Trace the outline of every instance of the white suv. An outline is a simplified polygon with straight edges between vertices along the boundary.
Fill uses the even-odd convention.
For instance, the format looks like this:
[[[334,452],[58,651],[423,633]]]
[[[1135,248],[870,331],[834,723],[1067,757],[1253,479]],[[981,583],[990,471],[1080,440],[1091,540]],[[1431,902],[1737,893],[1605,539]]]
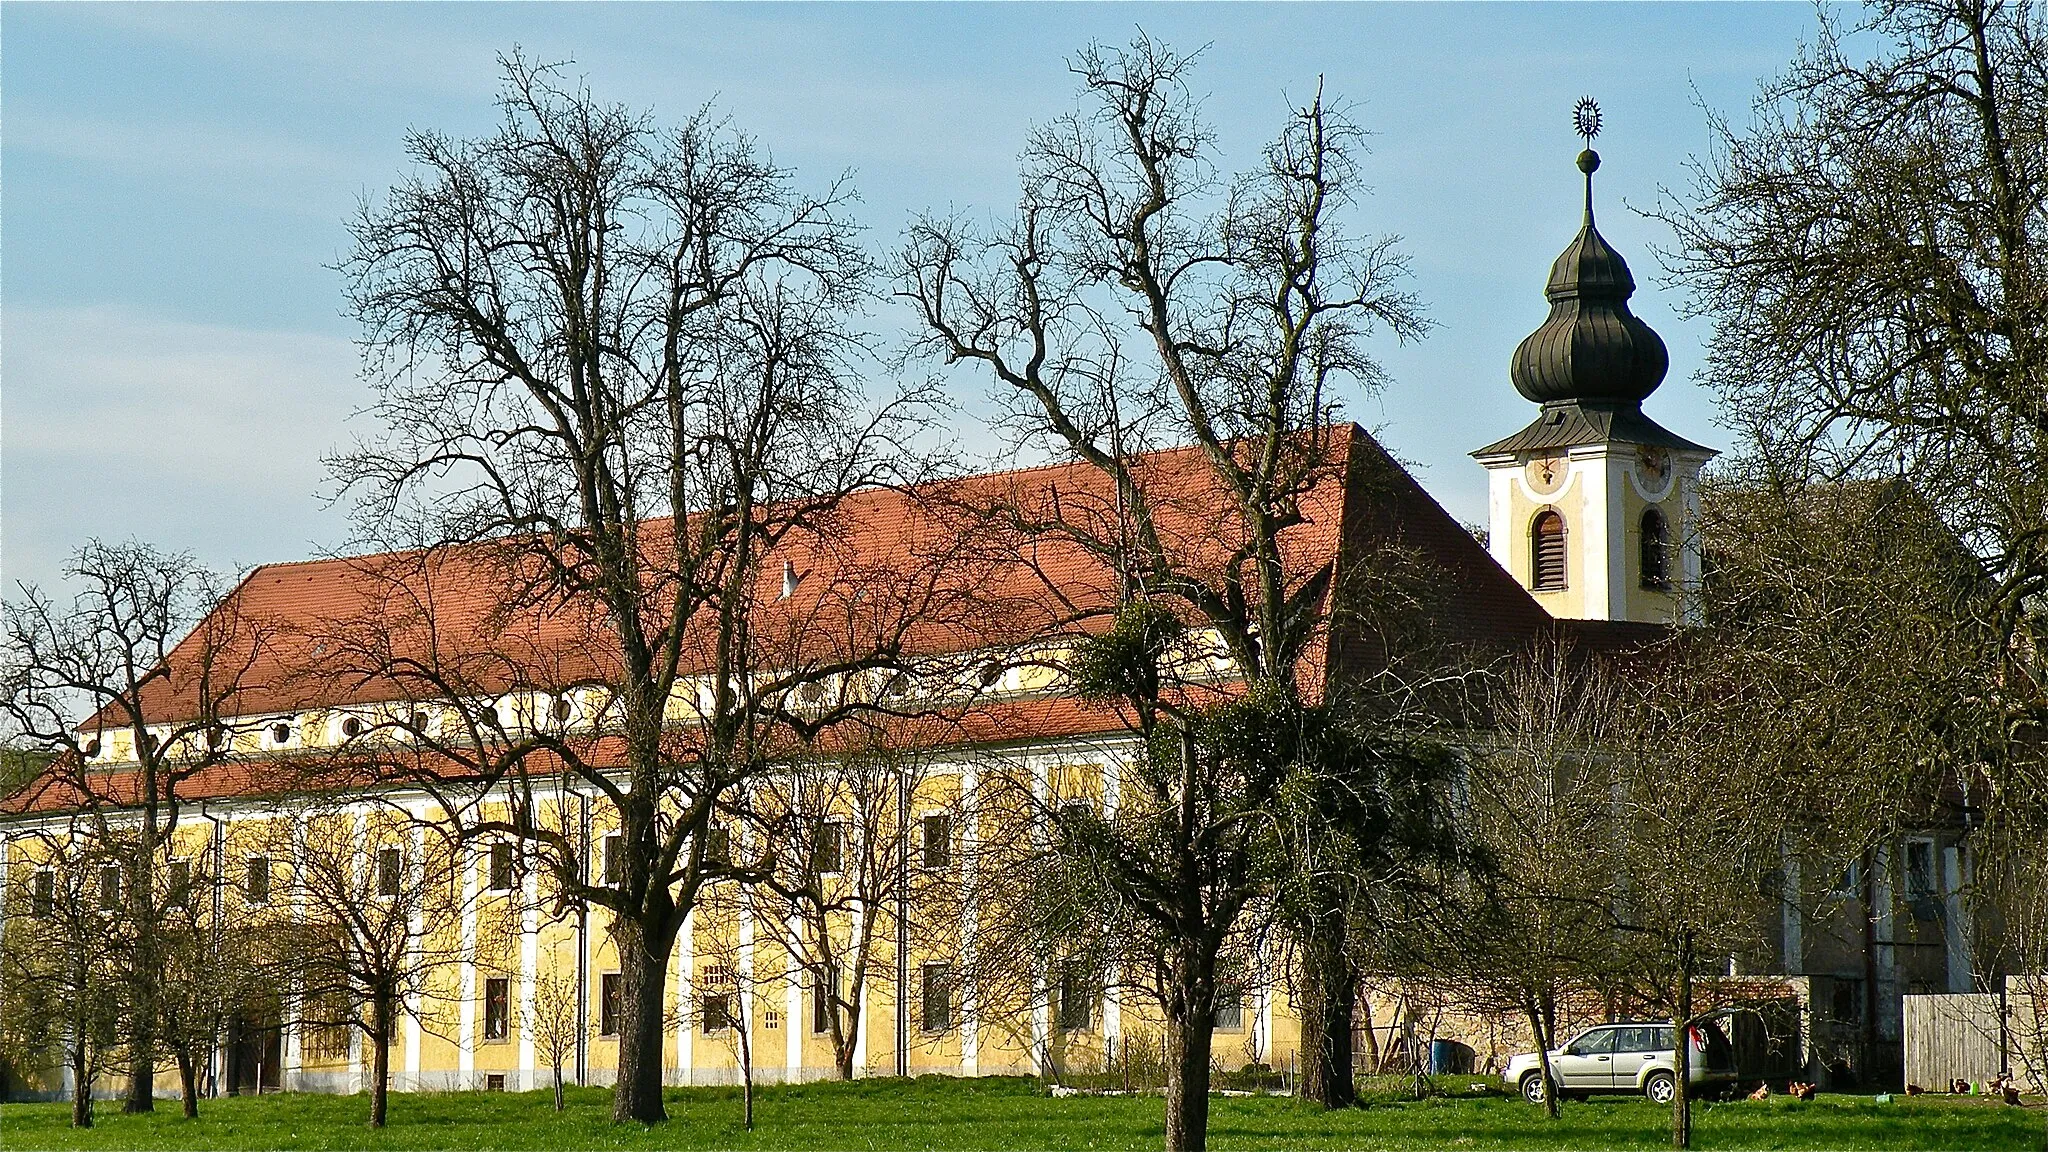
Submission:
[[[1550,1055],[1551,1069],[1562,1096],[1639,1092],[1655,1103],[1669,1103],[1674,1095],[1676,1056],[1670,1023],[1640,1022],[1603,1025],[1586,1030]],[[1691,1029],[1689,1080],[1694,1087],[1724,1084],[1736,1079],[1730,1043],[1717,1022],[1709,1019]],[[1532,1103],[1542,1103],[1544,1088],[1537,1054],[1530,1053],[1512,1057],[1502,1078]]]

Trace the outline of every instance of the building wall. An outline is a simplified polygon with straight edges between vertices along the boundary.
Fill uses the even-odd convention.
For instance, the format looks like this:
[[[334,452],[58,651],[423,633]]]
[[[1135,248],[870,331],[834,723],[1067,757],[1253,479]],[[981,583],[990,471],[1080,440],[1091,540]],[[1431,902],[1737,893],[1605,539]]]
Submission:
[[[365,869],[386,845],[403,849],[408,883],[445,883],[458,913],[426,928],[429,948],[463,957],[434,965],[424,995],[409,1003],[396,1028],[390,1062],[394,1090],[483,1089],[499,1075],[508,1091],[544,1088],[553,1078],[532,1026],[539,985],[553,978],[580,986],[587,1013],[583,1081],[607,1085],[616,1076],[618,1039],[599,1030],[605,976],[620,969],[605,910],[592,907],[580,933],[576,912],[553,905],[537,874],[521,874],[515,892],[489,892],[487,853],[475,852],[430,881],[421,872],[430,849],[392,807],[429,823],[443,814],[424,799],[389,795],[322,813],[360,846]],[[921,970],[926,963],[950,962],[960,938],[913,942],[907,957],[909,987],[898,989],[894,922],[885,916],[875,935],[859,1017],[854,1075],[894,1075],[897,1068],[897,1000],[902,993],[908,1015],[907,1071],[912,1075],[1032,1074],[1102,1069],[1125,1044],[1155,1045],[1164,1031],[1157,1008],[1129,989],[1104,991],[1084,1028],[1061,1029],[1043,994],[1049,983],[1040,959],[1037,1002],[955,1003],[949,1027],[921,1028]],[[707,1029],[701,1008],[714,966],[736,969],[756,1081],[767,1083],[836,1077],[831,1037],[812,1030],[812,988],[768,931],[717,897],[716,886],[679,933],[670,963],[663,1061],[672,1084],[728,1084],[740,1079],[741,1035],[733,1028]],[[277,900],[249,907],[232,883],[222,886],[227,915],[293,916],[282,834],[291,831],[274,810],[257,804],[213,808],[222,830],[206,819],[191,818],[180,829],[170,858],[219,857],[222,874],[234,881],[251,855],[269,854]],[[351,1092],[364,1088],[371,1053],[360,1029],[335,1037],[302,1025],[300,1007],[283,998],[281,1087],[287,1090]],[[1290,1060],[1298,1033],[1283,993],[1269,973],[1255,973],[1239,1026],[1218,1032],[1216,1057],[1223,1066]],[[1012,760],[1041,794],[1115,808],[1116,772],[1092,747],[1043,749]],[[5,874],[14,915],[53,846],[25,820],[6,830]],[[955,815],[980,766],[963,764],[930,775],[910,801],[912,821],[937,810]],[[512,1018],[504,1038],[484,1034],[487,981],[508,979]],[[543,798],[540,817],[571,828],[582,817],[572,796]],[[31,1087],[53,1094],[63,1088],[63,1074],[53,1069],[37,1071]],[[590,834],[593,847],[611,830],[592,804]],[[161,1095],[179,1091],[175,1072],[157,1078]],[[225,1086],[225,1056],[217,1054],[213,1075]],[[601,846],[587,853],[593,871],[603,868]],[[573,1055],[563,1068],[566,1081],[578,1079]],[[965,853],[955,855],[953,870],[968,866]]]
[[[1489,472],[1489,549],[1494,558],[1549,612],[1558,618],[1670,622],[1680,619],[1685,591],[1699,581],[1696,478],[1707,457],[1658,451],[1627,444],[1606,444],[1483,460]],[[1546,591],[1535,589],[1532,540],[1534,521],[1543,510],[1558,511],[1566,525],[1567,573],[1563,590]],[[1642,587],[1640,526],[1644,510],[1654,506],[1664,513],[1670,536],[1670,587],[1662,590]]]

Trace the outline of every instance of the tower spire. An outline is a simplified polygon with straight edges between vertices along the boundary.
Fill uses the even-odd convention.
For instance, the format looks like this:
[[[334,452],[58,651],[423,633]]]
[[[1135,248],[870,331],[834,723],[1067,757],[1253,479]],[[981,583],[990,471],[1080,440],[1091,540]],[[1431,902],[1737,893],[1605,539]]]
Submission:
[[[1592,175],[1600,166],[1600,156],[1591,147],[1593,139],[1599,134],[1602,123],[1601,111],[1596,101],[1589,95],[1577,101],[1573,111],[1574,129],[1583,139],[1585,147],[1577,158],[1577,165],[1585,176],[1584,227],[1591,228],[1594,222]]]

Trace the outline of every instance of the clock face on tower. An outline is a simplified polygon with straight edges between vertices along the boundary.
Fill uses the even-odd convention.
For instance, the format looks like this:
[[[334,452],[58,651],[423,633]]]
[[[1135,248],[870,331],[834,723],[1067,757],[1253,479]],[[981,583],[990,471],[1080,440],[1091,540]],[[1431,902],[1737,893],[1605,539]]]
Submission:
[[[1662,484],[1670,470],[1670,453],[1662,448],[1641,445],[1638,452],[1638,471],[1645,481],[1653,485]]]
[[[1541,456],[1530,460],[1525,470],[1526,479],[1532,489],[1540,493],[1549,494],[1555,492],[1563,482],[1566,472],[1566,461],[1560,456]]]

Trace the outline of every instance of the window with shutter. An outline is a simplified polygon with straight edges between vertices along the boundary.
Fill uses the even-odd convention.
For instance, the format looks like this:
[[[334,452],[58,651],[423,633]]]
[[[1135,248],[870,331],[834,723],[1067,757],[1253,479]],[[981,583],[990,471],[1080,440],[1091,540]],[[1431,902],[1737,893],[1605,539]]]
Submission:
[[[1541,591],[1563,590],[1566,586],[1566,529],[1563,517],[1553,510],[1544,510],[1536,516],[1531,528],[1532,550],[1532,588]]]

